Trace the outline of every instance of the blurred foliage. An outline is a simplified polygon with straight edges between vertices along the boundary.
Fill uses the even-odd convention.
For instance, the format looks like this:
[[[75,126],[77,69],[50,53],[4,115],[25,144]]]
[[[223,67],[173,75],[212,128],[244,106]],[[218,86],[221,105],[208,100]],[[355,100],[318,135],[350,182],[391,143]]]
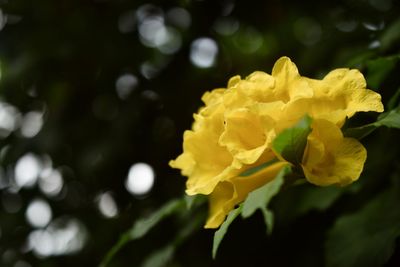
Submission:
[[[396,0],[288,1],[204,1],[186,0],[176,1],[78,0],[58,1],[0,0],[0,265],[6,267],[47,266],[97,266],[122,235],[141,217],[146,217],[183,193],[185,179],[169,168],[168,161],[180,153],[183,131],[191,127],[192,115],[201,105],[200,98],[205,91],[225,86],[228,77],[239,74],[244,76],[255,70],[270,71],[274,61],[281,56],[287,55],[298,65],[302,75],[319,78],[335,67],[356,67],[365,74],[370,88],[379,91],[387,108],[396,108],[399,104],[396,97],[389,101],[400,87],[400,5]],[[206,207],[193,205],[197,213],[180,204],[181,211],[157,224],[142,238],[128,243],[117,252],[108,266],[381,266],[397,266],[400,261],[399,224],[399,169],[398,130],[381,127],[362,140],[369,152],[365,170],[359,182],[345,188],[326,188],[317,190],[311,185],[298,185],[278,194],[269,205],[275,215],[274,231],[267,237],[261,212],[245,220],[237,219],[232,223],[215,260],[210,256],[214,231],[201,229],[198,222],[205,216]],[[130,167],[137,162],[148,163],[156,173],[154,186],[148,194],[130,194],[125,185]],[[52,210],[51,224],[39,220],[39,227],[29,223],[27,211],[35,199],[44,200]],[[49,194],[36,179],[45,169],[62,176],[62,191]],[[72,226],[77,229],[66,244],[52,243],[53,247],[34,247],[36,240],[48,240],[50,234]],[[20,159],[40,167],[42,172],[23,176],[36,180],[24,185],[17,177]],[[347,127],[357,127],[376,121],[376,114],[359,114]],[[99,199],[105,196],[116,208],[101,212]],[[84,237],[80,246],[75,236]]]

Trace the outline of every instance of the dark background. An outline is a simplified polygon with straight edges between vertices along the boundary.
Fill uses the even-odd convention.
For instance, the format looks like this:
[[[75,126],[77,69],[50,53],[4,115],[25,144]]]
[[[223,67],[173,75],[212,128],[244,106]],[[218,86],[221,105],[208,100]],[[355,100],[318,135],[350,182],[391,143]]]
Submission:
[[[225,86],[229,77],[238,74],[245,76],[256,70],[271,71],[274,62],[281,56],[289,56],[297,65],[302,75],[319,78],[335,67],[358,67],[367,75],[370,89],[379,89],[385,104],[399,85],[399,64],[396,60],[383,74],[376,70],[382,68],[366,64],[370,60],[399,54],[400,42],[382,40],[385,31],[399,21],[400,3],[393,0],[291,1],[191,1],[61,0],[57,1],[1,0],[0,27],[0,188],[0,266],[96,266],[121,235],[137,219],[149,213],[170,199],[183,195],[185,179],[168,166],[168,161],[181,153],[182,133],[191,126],[192,115],[201,105],[200,97],[205,91]],[[345,194],[327,211],[312,211],[294,220],[285,219],[285,212],[277,213],[277,226],[273,235],[267,238],[260,213],[245,221],[235,222],[222,244],[216,261],[211,260],[212,230],[198,230],[179,247],[170,266],[324,266],[325,231],[332,226],[336,217],[347,210],[354,210],[389,183],[380,181],[367,186],[355,201]],[[80,226],[75,238],[86,237],[76,252],[67,252],[72,245],[67,244],[60,248],[58,255],[34,247],[28,236],[47,227],[33,227],[26,218],[26,208],[37,197],[45,201],[51,206],[53,220],[62,225],[72,220]],[[52,167],[61,173],[64,185],[59,193],[48,196],[37,184],[22,186],[15,182],[15,164],[27,153],[41,162],[52,162]],[[149,253],[172,239],[178,227],[173,219],[168,219],[142,240],[131,242],[118,253],[110,266],[138,266]],[[380,177],[389,176],[398,161],[397,151],[393,146],[393,140],[398,140],[398,133],[384,130],[365,141],[380,155],[385,147],[385,159],[370,157],[370,161],[380,166],[378,171],[369,172],[370,176]],[[125,186],[129,168],[137,162],[148,163],[155,171],[155,182],[150,192],[140,196],[129,193]],[[217,47],[214,65],[199,68],[189,57],[196,52],[192,42],[205,37],[214,40]],[[153,29],[146,31],[141,26],[155,18],[168,28],[170,41],[151,39]],[[38,133],[27,137],[21,129],[24,123],[36,123],[27,115],[34,111],[44,122]],[[98,209],[99,197],[105,193],[119,210],[109,218]],[[388,266],[395,266],[399,258],[399,242],[390,258]],[[2,112],[9,114],[15,126],[2,126]],[[370,122],[374,115],[361,115],[356,123]],[[125,76],[125,84],[118,85],[117,79]],[[297,203],[282,198],[280,203]]]

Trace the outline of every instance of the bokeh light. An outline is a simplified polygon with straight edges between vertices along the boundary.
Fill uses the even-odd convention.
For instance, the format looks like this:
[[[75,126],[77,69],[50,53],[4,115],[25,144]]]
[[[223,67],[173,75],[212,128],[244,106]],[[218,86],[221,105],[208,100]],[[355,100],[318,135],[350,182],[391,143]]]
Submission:
[[[222,35],[228,36],[234,34],[239,28],[239,23],[236,19],[228,17],[221,17],[215,22],[213,27],[216,32]]]
[[[28,153],[23,156],[19,159],[18,160],[15,167],[15,181],[17,186],[22,187],[31,187],[36,184],[39,175],[42,169],[42,163],[38,156],[35,155],[31,153]]]
[[[136,163],[130,167],[125,185],[127,190],[134,195],[137,196],[143,195],[149,192],[153,186],[155,177],[154,169],[149,165],[145,163]]]
[[[163,11],[158,7],[147,4],[142,6],[137,10],[136,15],[139,22],[138,26],[139,36],[143,45],[153,48],[157,48],[161,52],[165,54],[172,54],[176,52],[180,49],[182,41],[181,40],[181,36],[178,30],[171,26],[166,25]],[[175,10],[170,11],[176,15],[175,20],[172,20],[174,23],[184,27],[190,23],[190,19],[185,15],[184,10],[179,9]]]
[[[233,40],[235,45],[238,50],[245,54],[252,54],[262,47],[264,40],[261,34],[256,28],[249,26],[240,26],[238,32],[234,35],[233,36]]]
[[[139,82],[137,77],[135,75],[126,73],[128,74],[126,74],[120,75],[116,81],[116,89],[118,96],[122,99],[126,99],[132,92],[137,86]]]
[[[14,267],[31,267],[31,265],[27,262],[22,260],[18,260],[15,264]]]
[[[304,17],[297,20],[294,25],[294,33],[298,40],[302,43],[307,46],[310,46],[315,44],[321,39],[322,31],[321,27],[318,23],[318,22],[313,19],[306,17]]]
[[[41,199],[34,199],[28,206],[26,212],[26,218],[29,223],[34,227],[44,227],[51,221],[52,217],[52,213],[50,205],[45,201]]]
[[[191,45],[190,55],[190,59],[192,63],[196,66],[200,68],[207,68],[211,67],[215,64],[217,55],[218,53],[218,47],[216,43],[213,39],[209,38],[203,37],[201,38],[195,39]]]
[[[19,126],[20,118],[20,114],[17,108],[7,103],[0,100],[0,138],[4,138],[6,137]]]
[[[373,32],[382,30],[383,28],[384,30],[385,25],[384,21],[364,21],[362,24],[364,28],[368,30]]]
[[[358,26],[358,22],[354,20],[350,19],[352,20],[342,20],[337,22],[336,24],[336,28],[341,31],[344,32],[350,32],[354,31],[357,27]]]
[[[0,32],[3,29],[7,22],[7,15],[4,14],[1,8],[0,10]],[[1,75],[0,77],[1,79]]]
[[[112,218],[118,215],[118,207],[113,197],[111,192],[105,192],[100,194],[97,198],[97,202],[98,208],[100,212],[104,217],[108,218]]]
[[[189,12],[185,9],[180,7],[175,7],[170,9],[169,9],[166,15],[168,21],[173,25],[180,28],[185,29],[189,28],[191,24],[191,16]]]
[[[46,169],[41,173],[38,181],[39,187],[43,193],[50,197],[57,196],[61,191],[63,187],[63,180],[61,172],[57,170],[51,168],[47,168],[49,169]]]
[[[33,137],[38,134],[42,127],[43,123],[43,116],[42,112],[35,111],[31,111],[24,115],[21,122],[21,133],[24,137],[29,138]]]
[[[155,65],[154,63],[147,61],[140,65],[140,71],[143,76],[147,79],[151,79],[155,77],[157,77],[156,76],[160,70],[160,67]]]
[[[0,166],[0,189],[6,188],[9,184],[9,182],[7,178],[4,170],[2,166]]]
[[[65,255],[75,253],[82,249],[86,242],[88,237],[86,229],[80,221],[74,218],[66,218],[62,217],[55,220],[47,227],[45,229],[35,230],[30,233],[28,239],[29,246],[37,256],[42,257]]]

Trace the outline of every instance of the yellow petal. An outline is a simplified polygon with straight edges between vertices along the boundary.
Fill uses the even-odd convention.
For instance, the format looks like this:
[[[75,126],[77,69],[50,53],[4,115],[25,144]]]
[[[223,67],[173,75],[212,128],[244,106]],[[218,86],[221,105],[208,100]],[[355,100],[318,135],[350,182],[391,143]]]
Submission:
[[[206,223],[205,228],[215,228],[219,227],[225,219],[226,215],[238,204],[244,200],[250,192],[260,187],[274,179],[278,173],[287,163],[283,162],[278,162],[250,176],[243,177],[239,176],[232,178],[228,181],[218,184],[215,190],[210,196],[209,203],[210,207],[209,212],[209,216]]]
[[[357,90],[357,89],[361,90],[366,88],[366,82],[364,77],[357,69],[339,68],[328,73],[323,79],[323,81],[330,85],[329,92],[332,95],[343,94],[343,91],[351,90]]]
[[[358,90],[354,91],[351,97],[350,104],[349,102],[348,112],[347,116],[350,118],[351,117],[357,112],[364,111],[362,112],[370,111],[383,112],[384,108],[382,103],[380,94],[368,89],[363,89],[365,90]]]
[[[287,122],[285,127],[290,127],[289,125],[294,121],[298,121],[301,117],[307,114],[315,119],[324,119],[329,121],[341,127],[345,121],[347,115],[346,106],[333,99],[330,100],[326,98],[313,98],[303,98],[297,99],[292,102],[285,107],[283,111],[283,116]]]
[[[362,171],[366,157],[366,150],[358,140],[351,138],[344,138],[342,133],[336,125],[326,120],[315,120],[312,125],[313,130],[309,136],[308,141],[307,148],[303,158],[303,162],[302,167],[307,180],[315,185],[324,186],[335,184],[344,185],[350,184],[358,179]]]
[[[292,81],[300,76],[297,68],[295,64],[287,57],[280,57],[276,62],[273,67],[272,72],[272,76],[279,82],[284,84],[288,84]]]
[[[190,195],[197,194],[210,194],[218,183],[231,175],[234,175],[235,169],[232,165],[233,161],[232,155],[223,147],[218,144],[218,140],[224,129],[224,121],[223,119],[224,109],[222,105],[216,105],[212,106],[207,106],[202,115],[195,115],[196,120],[192,131],[185,131],[184,135],[183,150],[183,154],[178,157],[175,161],[171,161],[170,166],[181,169],[182,174],[189,177],[186,184],[187,188],[186,192]]]
[[[245,93],[245,90],[241,90],[240,88],[229,88],[224,94],[222,100],[223,98],[223,104],[226,110],[233,110],[239,108],[243,108],[255,102]],[[239,82],[240,85],[243,82]]]
[[[231,151],[237,152],[238,151],[250,150],[258,147],[263,145],[265,141],[264,129],[263,128],[259,116],[251,112],[250,110],[242,108],[243,109],[238,109],[226,115],[225,120],[225,129],[220,138],[219,143],[224,146],[225,146]]]
[[[275,79],[275,84],[274,93],[277,100],[281,100],[286,102],[300,98],[309,97],[313,97],[313,91],[307,82],[300,76],[297,68],[295,64],[287,57],[281,57],[275,64],[272,71],[272,75]]]
[[[366,89],[366,82],[364,76],[357,69],[352,69],[340,68],[332,71],[325,76],[323,80],[319,80],[307,79],[308,83],[315,89],[315,101],[322,101],[330,106],[330,110],[344,110],[347,117],[350,118],[357,112],[361,112],[372,111],[381,112],[384,110],[380,95],[372,90]]]
[[[228,85],[228,89],[224,96],[224,102],[227,109],[241,108],[245,107],[250,104],[257,102],[269,102],[273,96],[274,78],[270,75],[266,73],[257,71],[251,74],[243,80],[238,75],[230,79]]]
[[[185,135],[184,150],[184,154],[187,153],[191,156],[196,164],[191,168],[191,172],[187,181],[187,193],[191,195],[196,193],[207,194],[211,193],[217,183],[229,174],[229,168],[233,160],[231,154],[224,148],[213,142],[212,133],[205,131],[197,133],[193,133],[189,135]],[[176,161],[174,166],[181,169],[183,173],[189,172],[189,166],[183,165],[177,165],[182,161]]]
[[[241,81],[241,79],[240,75],[236,75],[229,79],[227,87],[229,88],[234,87]]]
[[[230,112],[225,115],[225,130],[222,134],[219,140],[219,144],[226,147],[234,157],[235,159],[244,164],[252,164],[258,160],[270,144],[271,140],[272,131],[266,132],[266,130],[273,129],[274,121],[267,116],[260,116],[249,109],[245,108],[241,108]]]
[[[315,119],[323,119],[328,120],[340,127],[344,124],[346,118],[349,118],[357,112],[364,111],[372,111],[383,112],[383,107],[381,100],[381,96],[377,93],[367,89],[365,80],[363,76],[358,70],[352,69],[338,69],[331,72],[322,80],[318,80],[303,78],[307,82],[314,93],[312,97],[298,97],[290,102],[284,110],[285,116],[289,120],[297,115],[306,113]]]
[[[354,69],[345,69],[341,68],[330,72],[323,80],[323,81],[327,83],[332,84],[331,93],[332,95],[341,96],[339,95],[345,96],[346,100],[348,103],[348,117],[353,116],[355,112],[362,111],[370,111],[383,112],[383,105],[381,101],[381,96],[377,93],[371,90],[366,89],[366,82],[364,76],[358,70]]]
[[[286,162],[277,162],[249,176],[241,177],[243,176],[236,176],[230,179],[230,180],[234,186],[235,192],[239,202],[243,201],[247,196],[251,192],[257,188],[260,187],[274,179],[281,169],[289,163]]]
[[[188,176],[192,174],[193,170],[193,169],[196,165],[196,163],[191,153],[187,152],[180,155],[174,160],[170,160],[169,164],[172,168],[176,168],[181,169],[181,174],[184,176]]]
[[[252,164],[256,162],[261,156],[267,148],[267,145],[265,144],[262,145],[256,148],[244,151],[241,151],[237,153],[234,155],[235,159],[244,164]]]
[[[315,136],[315,134],[312,135],[310,134],[307,139],[307,145],[305,149],[303,157],[303,161],[304,165],[309,167],[310,168],[312,167],[310,166],[315,166],[319,163],[324,160],[325,152],[325,147],[323,143]]]
[[[214,105],[220,103],[222,99],[223,94],[226,92],[226,89],[222,88],[217,88],[219,89],[215,89],[210,92],[205,92],[201,98],[203,102],[204,102],[206,106]]]
[[[241,84],[238,90],[241,90],[247,95],[251,97],[253,101],[262,102],[268,102],[272,99],[273,95],[273,89],[275,86],[275,79],[270,75],[264,72],[256,71],[249,75]]]
[[[257,114],[261,117],[266,117],[270,118],[275,121],[281,120],[283,114],[282,114],[285,107],[285,103],[281,101],[272,101],[274,102],[262,103],[258,102],[253,104],[247,107],[251,110],[251,111]],[[267,127],[272,127],[270,126],[272,125],[268,124],[264,126]]]
[[[206,223],[204,227],[207,228],[218,228],[224,220],[226,216],[229,211],[225,211],[225,207],[228,200],[232,199],[234,191],[233,186],[230,182],[222,182],[217,185],[215,189],[209,197],[209,215]]]

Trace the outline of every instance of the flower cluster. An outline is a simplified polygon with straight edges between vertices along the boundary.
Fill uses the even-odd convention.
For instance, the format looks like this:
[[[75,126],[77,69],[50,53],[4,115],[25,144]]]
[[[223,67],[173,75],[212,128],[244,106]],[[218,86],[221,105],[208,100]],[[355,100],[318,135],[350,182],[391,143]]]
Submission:
[[[271,181],[284,166],[291,163],[286,161],[273,148],[272,144],[276,136],[283,131],[293,126],[306,115],[312,118],[311,131],[307,138],[307,142],[300,164],[305,177],[310,183],[321,186],[336,184],[347,185],[357,180],[361,173],[366,159],[366,151],[362,144],[356,139],[344,137],[341,129],[346,119],[361,111],[370,111],[383,112],[380,94],[367,89],[364,77],[357,69],[337,69],[330,72],[321,81],[300,76],[296,66],[288,57],[282,57],[275,63],[271,75],[260,71],[254,72],[245,79],[235,76],[230,79],[226,88],[216,89],[203,95],[202,99],[205,104],[195,115],[192,129],[184,132],[183,152],[176,160],[169,162],[172,167],[181,169],[182,174],[188,177],[186,193],[190,195],[200,194],[209,195],[210,212],[205,228],[217,228],[224,220],[227,214],[252,191]],[[267,162],[274,162],[259,171],[243,177],[241,173]]]

